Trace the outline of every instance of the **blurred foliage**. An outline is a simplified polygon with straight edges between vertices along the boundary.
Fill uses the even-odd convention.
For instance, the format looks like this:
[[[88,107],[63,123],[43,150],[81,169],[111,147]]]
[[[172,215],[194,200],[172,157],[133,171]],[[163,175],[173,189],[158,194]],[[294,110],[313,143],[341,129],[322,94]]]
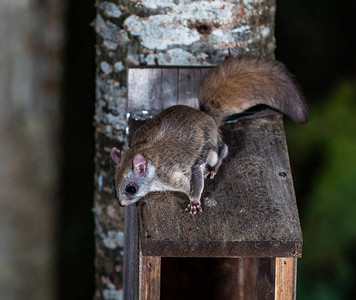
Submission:
[[[356,256],[354,248],[356,244],[356,123],[355,119],[356,111],[356,81],[344,80],[335,86],[331,93],[322,101],[313,101],[310,106],[310,122],[304,126],[298,126],[286,121],[286,131],[292,168],[294,177],[304,239],[303,258],[298,261],[298,287],[297,298],[310,300],[350,299],[355,292],[356,274]]]
[[[312,96],[314,100],[331,87],[336,80],[340,80],[354,76],[356,67],[355,36],[355,21],[356,1],[344,0],[291,0],[285,1],[281,0],[277,0],[276,21],[276,29],[275,33],[277,46],[276,53],[276,57],[287,65],[289,70],[295,75],[302,86],[304,91],[308,96]]]

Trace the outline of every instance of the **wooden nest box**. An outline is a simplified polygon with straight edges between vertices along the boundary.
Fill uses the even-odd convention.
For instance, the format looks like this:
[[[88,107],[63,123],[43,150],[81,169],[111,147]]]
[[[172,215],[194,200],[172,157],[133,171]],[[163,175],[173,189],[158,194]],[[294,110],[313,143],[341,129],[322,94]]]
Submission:
[[[301,257],[302,245],[302,237],[281,114],[271,109],[266,109],[247,117],[243,117],[234,122],[224,125],[222,129],[224,141],[229,146],[229,155],[224,161],[215,178],[206,180],[202,200],[203,212],[193,216],[184,211],[189,201],[185,194],[171,192],[151,193],[139,201],[138,206],[125,207],[124,299],[222,299],[275,299],[284,300],[295,299],[296,277],[296,259]],[[129,130],[130,134],[140,125],[146,116],[176,104],[183,104],[198,107],[197,95],[200,83],[209,68],[131,68],[128,73],[128,94]]]

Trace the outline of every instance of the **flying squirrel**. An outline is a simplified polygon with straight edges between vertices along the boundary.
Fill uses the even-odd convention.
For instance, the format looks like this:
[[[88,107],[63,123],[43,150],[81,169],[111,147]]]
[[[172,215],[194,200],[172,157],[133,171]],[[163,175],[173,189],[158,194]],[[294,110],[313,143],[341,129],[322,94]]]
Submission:
[[[303,123],[308,122],[308,109],[299,85],[283,64],[275,60],[259,57],[242,55],[237,57],[229,57],[221,64],[209,71],[200,86],[199,97],[200,110],[182,105],[173,106],[163,111],[140,127],[134,134],[131,147],[127,152],[123,152],[114,147],[111,151],[111,158],[116,168],[114,178],[116,194],[121,206],[125,206],[135,203],[148,193],[152,191],[177,191],[185,193],[191,201],[185,210],[194,215],[202,211],[200,198],[203,190],[205,178],[214,178],[223,160],[228,155],[228,148],[222,139],[219,128],[229,116],[240,113],[258,104],[264,104],[282,112],[296,122]]]

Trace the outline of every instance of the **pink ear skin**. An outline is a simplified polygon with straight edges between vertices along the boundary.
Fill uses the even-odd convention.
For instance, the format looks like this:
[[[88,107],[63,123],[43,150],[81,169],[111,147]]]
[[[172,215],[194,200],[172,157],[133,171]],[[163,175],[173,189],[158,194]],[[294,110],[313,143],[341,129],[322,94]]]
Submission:
[[[136,175],[141,175],[146,172],[147,163],[146,159],[140,154],[139,153],[135,155],[133,159],[133,170]]]
[[[119,163],[121,159],[122,153],[120,150],[115,147],[113,147],[111,151],[111,156],[112,162],[113,162],[115,166]]]

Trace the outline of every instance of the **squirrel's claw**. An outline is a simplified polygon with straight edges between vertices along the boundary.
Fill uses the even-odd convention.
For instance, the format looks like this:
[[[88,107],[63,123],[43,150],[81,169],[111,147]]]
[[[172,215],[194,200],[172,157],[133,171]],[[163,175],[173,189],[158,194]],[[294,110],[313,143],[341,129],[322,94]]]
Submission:
[[[185,211],[191,213],[189,214],[195,215],[199,212],[202,212],[202,208],[199,203],[190,203],[186,209],[185,210]]]
[[[216,171],[214,170],[207,170],[204,175],[205,180],[207,178],[213,179],[216,174]]]

